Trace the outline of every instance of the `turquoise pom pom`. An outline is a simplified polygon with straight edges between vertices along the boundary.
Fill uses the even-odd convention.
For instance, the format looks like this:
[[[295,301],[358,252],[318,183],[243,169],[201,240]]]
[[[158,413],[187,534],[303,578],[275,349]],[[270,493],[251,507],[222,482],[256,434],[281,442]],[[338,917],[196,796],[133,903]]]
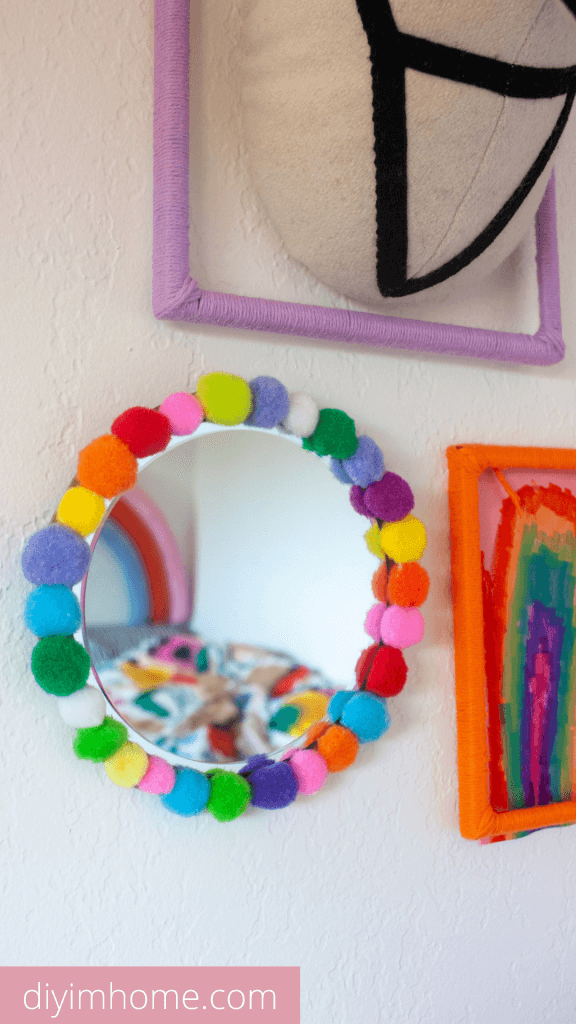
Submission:
[[[354,691],[341,690],[334,694],[331,699],[328,708],[327,714],[331,721],[335,723],[340,719],[345,706],[354,695]]]
[[[380,699],[366,692],[355,692],[346,704],[340,716],[340,724],[350,729],[357,737],[360,743],[365,743],[378,739],[390,727],[390,718],[385,699]]]
[[[79,604],[73,592],[61,584],[52,585],[43,584],[30,593],[26,602],[25,613],[26,626],[38,637],[44,637],[54,635],[73,635],[81,624],[81,613]]]
[[[182,816],[191,816],[199,814],[205,807],[209,799],[211,786],[208,777],[202,773],[192,769],[182,768],[177,771],[175,784],[171,792],[161,797],[162,804],[169,810]]]

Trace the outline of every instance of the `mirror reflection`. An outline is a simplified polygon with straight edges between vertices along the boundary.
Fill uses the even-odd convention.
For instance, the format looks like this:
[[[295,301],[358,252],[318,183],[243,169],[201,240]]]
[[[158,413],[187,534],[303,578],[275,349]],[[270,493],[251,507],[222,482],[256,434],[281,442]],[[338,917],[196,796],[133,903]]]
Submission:
[[[312,723],[324,717],[330,697],[337,689],[353,687],[355,663],[367,640],[362,625],[371,600],[370,581],[375,566],[362,538],[367,524],[350,507],[347,488],[336,480],[326,462],[280,433],[247,428],[223,428],[204,423],[195,435],[160,455],[140,472],[137,487],[113,504],[96,540],[84,595],[84,633],[93,666],[104,692],[124,720],[145,739],[178,756],[211,763],[240,761],[256,753],[271,753],[298,741]]]

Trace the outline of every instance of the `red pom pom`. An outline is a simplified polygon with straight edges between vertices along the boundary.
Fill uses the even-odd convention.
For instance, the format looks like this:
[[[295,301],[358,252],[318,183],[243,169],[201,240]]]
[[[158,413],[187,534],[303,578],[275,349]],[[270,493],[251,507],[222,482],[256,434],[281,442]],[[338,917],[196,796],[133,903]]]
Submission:
[[[411,562],[394,566],[390,574],[388,596],[391,603],[403,607],[420,606],[427,599],[429,588],[429,578],[425,569],[416,562]]]
[[[124,442],[135,457],[141,458],[153,455],[165,449],[171,437],[170,422],[165,415],[155,410],[142,407],[132,407],[121,414],[115,419],[111,429],[112,434]]]
[[[362,687],[366,681],[375,656],[381,645],[378,643],[374,643],[362,652],[356,664],[355,670],[357,683],[358,688]]]
[[[381,644],[375,654],[366,677],[366,690],[382,697],[393,697],[400,693],[405,684],[407,676],[407,666],[401,650]]]

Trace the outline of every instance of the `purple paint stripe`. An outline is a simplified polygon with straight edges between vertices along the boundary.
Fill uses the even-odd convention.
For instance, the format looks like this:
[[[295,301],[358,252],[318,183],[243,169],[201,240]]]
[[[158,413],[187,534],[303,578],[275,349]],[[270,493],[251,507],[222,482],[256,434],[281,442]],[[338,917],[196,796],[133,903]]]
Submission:
[[[385,348],[463,355],[548,366],[562,360],[565,348],[562,340],[554,181],[552,175],[538,213],[536,225],[540,327],[533,336],[396,318],[374,314],[203,291],[189,273],[189,0],[155,0],[154,204],[153,273],[153,311],[158,318],[267,332]]]
[[[522,726],[521,754],[522,758],[521,773],[526,806],[542,805],[552,802],[550,766],[555,739],[558,710],[558,697],[561,668],[561,660],[565,629],[564,621],[553,608],[547,608],[540,601],[535,601],[530,611],[529,622],[529,632],[525,647],[524,676],[525,693]],[[547,673],[543,671],[545,664]]]

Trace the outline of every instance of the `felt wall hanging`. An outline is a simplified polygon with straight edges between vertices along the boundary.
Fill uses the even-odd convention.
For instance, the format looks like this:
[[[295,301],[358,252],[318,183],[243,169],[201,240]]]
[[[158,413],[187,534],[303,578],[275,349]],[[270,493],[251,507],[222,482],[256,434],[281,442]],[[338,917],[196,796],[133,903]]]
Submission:
[[[465,837],[493,841],[525,834],[540,827],[576,822],[576,450],[466,446],[448,448],[454,614],[461,834]]]
[[[358,436],[354,422],[341,409],[319,409],[311,396],[300,393],[290,395],[278,380],[263,376],[247,382],[229,373],[209,373],[199,378],[195,394],[170,394],[158,409],[130,408],[115,419],[110,431],[80,451],[75,480],[58,505],[54,521],[31,537],[22,553],[23,574],[34,587],[26,602],[25,623],[38,639],[32,653],[31,670],[40,687],[55,697],[62,719],[77,730],[72,744],[77,757],[100,763],[113,783],[160,796],[166,809],[184,816],[195,816],[205,809],[220,821],[232,821],[250,806],[276,810],[291,804],[298,794],[311,795],[323,786],[329,773],[341,772],[354,762],[361,744],[379,739],[391,725],[388,702],[401,692],[408,676],[403,650],[423,640],[424,622],[420,609],[428,594],[428,576],[418,562],[426,547],[426,528],[414,514],[414,497],[407,481],[385,468],[382,452],[367,435]],[[350,500],[361,521],[370,521],[364,537],[369,550],[380,562],[371,583],[375,602],[368,612],[364,628],[373,642],[358,656],[354,689],[334,691],[320,706],[301,705],[304,732],[297,728],[298,748],[288,747],[276,757],[257,754],[231,771],[212,763],[203,772],[189,766],[192,760],[171,754],[130,731],[104,687],[99,686],[84,639],[85,582],[95,541],[117,508],[111,523],[133,538],[147,566],[151,567],[159,546],[173,554],[164,524],[156,516],[152,530],[142,524],[143,501],[132,492],[140,469],[169,449],[184,443],[192,434],[221,429],[274,430],[289,437],[311,455],[324,459],[339,482],[350,487]],[[175,636],[159,641],[163,664],[170,658],[194,660],[185,685],[196,686],[210,670],[206,648]],[[279,695],[285,695],[292,712],[300,699],[294,688],[299,669],[275,680]],[[149,659],[132,663],[134,679],[148,672],[145,697],[151,701]],[[171,602],[182,601],[182,592],[164,593],[166,619]],[[155,603],[152,595],[150,618],[154,616]]]
[[[533,335],[460,327],[353,310],[274,301],[203,290],[189,274],[189,0],[156,0],[155,51],[154,269],[153,306],[157,317],[386,347],[463,354],[538,364],[556,363],[562,356],[553,184],[549,184],[550,161],[572,105],[576,54],[576,22],[560,0],[491,3],[480,19],[460,4],[416,3],[372,6],[356,0],[339,0],[326,19],[324,2],[286,5],[266,21],[266,0],[248,4],[245,19],[244,119],[255,185],[286,238],[291,255],[321,281],[374,309],[385,309],[386,299],[440,287],[455,273],[459,285],[497,265],[526,232],[540,203],[537,225],[537,260],[541,328]],[[330,87],[332,63],[343,48],[346,87],[336,94]],[[309,86],[294,87],[295,68],[318,71]],[[321,31],[326,59],[312,57],[308,41]],[[256,43],[251,35],[260,24],[277,26]],[[339,34],[340,48],[331,45],[326,25]],[[277,51],[280,34],[287,47],[284,66]],[[264,85],[279,75],[270,100]],[[335,129],[330,115],[336,108],[343,114]],[[318,125],[326,123],[328,135],[322,144]],[[356,112],[362,96],[365,107],[363,121]],[[364,152],[362,177],[358,168],[358,153]],[[300,64],[290,46],[302,49]],[[297,104],[310,115],[305,125]]]

